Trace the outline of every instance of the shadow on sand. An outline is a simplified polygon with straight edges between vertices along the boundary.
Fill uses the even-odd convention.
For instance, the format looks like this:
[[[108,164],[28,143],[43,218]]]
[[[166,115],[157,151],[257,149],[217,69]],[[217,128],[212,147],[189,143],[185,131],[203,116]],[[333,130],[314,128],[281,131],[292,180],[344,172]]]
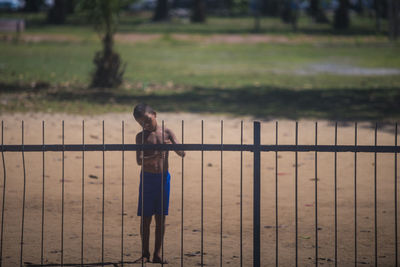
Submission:
[[[109,91],[72,90],[68,91],[53,91],[46,94],[46,99],[59,102],[70,101],[83,101],[95,104],[109,104],[111,99],[114,104],[130,107],[139,102],[144,102],[156,107],[158,111],[169,112],[221,113],[237,115],[246,115],[265,120],[272,118],[283,118],[292,119],[309,118],[348,121],[354,120],[365,121],[383,121],[392,120],[400,116],[400,90],[391,88],[367,89],[350,88],[346,89],[326,89],[294,90],[283,88],[274,88],[273,87],[247,87],[232,89],[210,88],[196,87],[180,92],[169,91],[141,92],[135,91],[134,93],[121,90]]]
[[[303,118],[314,119],[325,119],[335,121],[371,121],[390,122],[400,117],[400,90],[396,88],[362,89],[356,88],[334,89],[317,89],[297,90],[265,86],[256,87],[250,86],[229,89],[196,87],[179,90],[161,88],[153,91],[115,89],[105,90],[93,90],[85,88],[55,88],[45,84],[38,84],[35,88],[30,85],[1,84],[0,94],[2,99],[11,98],[18,99],[22,96],[29,96],[27,101],[31,101],[32,111],[41,111],[46,108],[42,106],[43,101],[52,102],[57,107],[55,111],[77,113],[77,105],[84,106],[82,112],[90,112],[92,108],[97,106],[100,112],[108,112],[130,110],[136,103],[144,102],[155,107],[158,111],[167,112],[220,113],[254,117],[261,120],[278,119],[290,119],[295,120]]]

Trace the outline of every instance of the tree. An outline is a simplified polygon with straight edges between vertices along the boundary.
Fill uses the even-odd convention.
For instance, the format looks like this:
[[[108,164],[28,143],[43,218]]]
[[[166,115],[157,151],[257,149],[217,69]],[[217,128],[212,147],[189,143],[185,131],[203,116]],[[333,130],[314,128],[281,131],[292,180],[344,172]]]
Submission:
[[[349,9],[349,0],[340,0],[339,3],[339,7],[335,10],[334,19],[334,28],[337,29],[341,30],[349,28],[350,24]]]
[[[283,22],[292,24],[293,30],[296,31],[297,31],[298,11],[298,5],[297,0],[285,0],[283,5],[283,9],[281,15],[282,20]]]
[[[200,23],[205,22],[206,18],[206,5],[205,0],[194,0],[194,5],[192,11],[191,21],[193,22]]]
[[[363,0],[358,0],[355,5],[355,9],[356,11],[359,15],[363,15],[364,11],[364,9]]]
[[[281,12],[280,3],[281,5],[281,0],[263,0],[262,9],[262,10],[263,15],[272,16],[279,16]]]
[[[310,0],[310,7],[309,12],[314,21],[318,23],[329,23],[329,21],[325,13],[321,7],[320,2],[320,0]]]
[[[169,7],[168,0],[157,0],[157,3],[153,18],[153,21],[164,21],[169,19]]]
[[[30,1],[25,1],[25,4],[24,11],[31,12],[39,12],[44,5],[44,0],[28,0]]]
[[[376,28],[377,32],[380,32],[381,30],[381,19],[383,18],[387,18],[388,14],[388,1],[376,0],[374,2],[375,15],[376,21]]]
[[[377,32],[379,32],[381,27],[381,23],[380,18],[381,18],[380,9],[380,2],[377,0],[375,0],[374,3],[375,12],[376,24],[376,28]]]
[[[75,11],[75,9],[77,5],[77,0],[68,0],[67,3],[66,10],[67,8],[67,14],[73,14]]]
[[[241,16],[248,15],[249,7],[249,1],[247,0],[234,0],[230,2],[232,2],[232,5],[230,9],[230,14],[234,16],[238,15]]]
[[[259,32],[260,30],[260,12],[261,0],[250,0],[250,9],[254,16],[254,27],[253,31],[255,32]]]
[[[400,9],[400,5],[399,1],[395,0],[388,0],[388,8],[389,28],[389,38],[392,40],[397,40],[397,39],[400,34],[400,20],[399,15]]]
[[[53,24],[64,24],[66,19],[67,11],[67,1],[65,0],[54,0],[54,4],[49,10],[47,16],[47,22]]]
[[[102,40],[103,45],[103,49],[95,53],[94,62],[96,69],[92,76],[91,87],[98,87],[103,88],[118,87],[122,82],[126,64],[122,65],[120,57],[117,53],[113,51],[113,38],[117,28],[118,22],[118,15],[122,6],[126,4],[126,1],[118,0],[83,0],[80,4],[80,9],[85,12],[88,19],[94,26]]]

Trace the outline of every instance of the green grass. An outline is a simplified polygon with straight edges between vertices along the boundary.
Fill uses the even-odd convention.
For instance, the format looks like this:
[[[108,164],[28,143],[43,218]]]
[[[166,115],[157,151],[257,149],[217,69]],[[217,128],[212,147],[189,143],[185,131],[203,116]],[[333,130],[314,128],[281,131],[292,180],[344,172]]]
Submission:
[[[70,82],[87,83],[90,71],[92,67],[92,61],[95,50],[100,49],[100,45],[93,44],[87,45],[78,45],[70,43],[53,43],[21,44],[17,45],[10,43],[1,43],[0,47],[6,52],[1,54],[0,58],[0,70],[2,74],[0,80],[5,83],[12,83],[19,82],[28,83],[36,81],[41,81],[53,84],[64,82]]]
[[[312,74],[312,64],[334,63],[340,65],[347,65],[359,67],[400,68],[400,58],[392,56],[400,53],[400,46],[388,44],[384,46],[367,45],[361,46],[318,46],[307,44],[300,45],[264,44],[251,45],[241,44],[230,45],[220,44],[213,44],[207,45],[190,42],[182,42],[166,39],[146,43],[130,45],[124,44],[117,45],[117,49],[127,66],[125,76],[126,81],[130,83],[139,83],[144,82],[164,85],[168,83],[176,85],[227,88],[233,89],[245,86],[275,86],[300,90],[316,88],[375,88],[379,87],[392,88],[400,88],[400,76],[344,76],[329,74]],[[93,68],[92,60],[95,52],[100,49],[100,44],[96,42],[80,43],[48,43],[24,44],[0,43],[0,49],[5,52],[0,54],[0,81],[4,83],[28,83],[40,81],[52,84],[64,83],[75,84],[87,84],[89,80],[89,75]],[[307,71],[309,75],[297,75],[298,71]]]

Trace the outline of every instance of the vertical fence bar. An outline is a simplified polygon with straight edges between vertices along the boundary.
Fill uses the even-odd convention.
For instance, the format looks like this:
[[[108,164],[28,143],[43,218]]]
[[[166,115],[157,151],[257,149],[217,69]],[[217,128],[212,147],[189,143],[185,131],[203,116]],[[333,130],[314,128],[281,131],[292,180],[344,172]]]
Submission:
[[[354,155],[354,263],[356,267],[357,265],[357,152],[355,152]],[[355,124],[355,147],[357,147],[357,121]]]
[[[23,171],[23,200],[22,213],[21,232],[20,251],[20,266],[23,266],[23,254],[24,236],[24,227],[25,211],[25,207],[26,187],[26,170],[25,166],[24,147],[24,121],[22,121],[22,151]]]
[[[220,199],[220,244],[220,266],[222,267],[223,249],[223,120],[221,120],[221,143],[220,162],[220,166],[221,164],[220,171],[220,182],[221,186]]]
[[[65,170],[65,157],[64,153],[65,149],[64,136],[64,119],[62,122],[62,143],[63,147],[62,154],[62,204],[62,209],[61,228],[61,266],[65,265],[64,264],[64,186],[65,178],[64,174]]]
[[[243,265],[243,219],[243,152],[241,149],[240,154],[240,267],[244,266]],[[243,121],[241,121],[241,145],[243,145]]]
[[[394,190],[395,210],[395,266],[397,267],[398,265],[398,218],[397,211],[398,213],[397,202],[397,185],[398,187],[397,180],[397,153],[395,153],[394,156],[394,165],[395,163],[394,172]],[[395,125],[395,145],[397,148],[397,143],[398,127],[397,122]]]
[[[279,249],[278,243],[279,243],[278,219],[278,153],[279,152],[275,151],[275,260],[276,266],[279,266],[279,253],[278,249]],[[278,146],[278,121],[276,121],[275,129],[276,133],[276,146]]]
[[[3,175],[3,186],[2,203],[2,207],[1,224],[1,228],[0,247],[1,245],[0,252],[0,267],[3,265],[3,241],[4,223],[4,219],[5,203],[6,197],[5,199],[6,187],[6,168],[4,154],[4,148],[3,150],[4,142],[4,123],[2,120],[2,134],[1,138],[2,142],[2,153]]]
[[[204,147],[203,149],[204,141],[204,122],[202,119],[201,124],[201,142],[202,146],[201,155],[201,266],[205,265],[204,264],[204,243],[203,245],[204,239],[204,210],[203,212],[204,206]]]
[[[143,149],[144,141],[144,127],[142,127],[141,144],[142,145],[141,150],[141,196],[141,236],[142,246],[141,265],[143,267],[144,265],[144,185],[145,187],[144,179],[145,181],[144,172],[144,147]]]
[[[161,266],[164,266],[164,182],[165,162],[165,154],[163,150],[162,155],[162,165],[161,184],[161,230]],[[162,144],[164,144],[164,128],[165,130],[164,124],[164,120],[162,120]]]
[[[377,230],[377,152],[374,152],[374,238],[375,262],[375,266],[379,265],[378,264],[378,257],[377,253],[378,253],[377,245],[378,241]],[[377,145],[377,130],[378,124],[376,122],[375,126],[374,141],[375,148]]]
[[[296,150],[295,155],[295,266],[297,267],[298,265],[298,153]],[[298,145],[298,123],[296,120],[295,137],[295,142],[296,148]]]
[[[45,151],[44,147],[45,143],[45,123],[46,122],[42,121],[42,143],[43,147],[42,156],[42,202],[41,221],[41,265],[43,265],[44,259],[44,224],[45,216],[44,218],[45,210]]]
[[[315,265],[318,266],[318,155],[316,150],[315,153]],[[317,147],[318,143],[318,122],[316,122],[315,125],[315,144]]]
[[[81,266],[83,266],[84,252],[84,211],[85,205],[84,207],[85,198],[84,194],[85,192],[85,188],[84,184],[85,180],[84,178],[85,170],[84,165],[85,167],[85,152],[84,123],[84,119],[82,122],[82,143],[83,147],[82,154],[82,185],[81,187],[82,191],[82,195],[81,200],[82,198],[81,217]]]
[[[334,224],[335,242],[335,267],[337,267],[337,153],[335,150],[334,155]],[[335,122],[335,146],[337,146],[337,122]]]
[[[253,139],[254,149],[253,154],[254,152],[253,161],[254,161],[253,166],[254,170],[253,171],[254,178],[253,185],[253,267],[260,267],[260,202],[261,196],[260,187],[261,186],[260,171],[260,122],[256,121],[254,123],[254,135]]]
[[[103,267],[104,265],[104,224],[105,204],[105,149],[104,130],[104,119],[102,122],[102,140],[103,144],[102,157],[102,173],[103,177],[102,190],[102,228],[101,243],[102,247],[101,256],[101,263]]]
[[[183,253],[184,241],[183,237],[184,225],[184,157],[182,157],[181,160],[181,170],[182,176],[181,175],[182,180],[181,185],[181,227],[181,267],[183,267]],[[182,144],[184,144],[184,123],[183,119],[181,123],[182,137]]]
[[[124,198],[125,200],[124,193],[125,176],[124,178],[125,171],[124,166],[125,166],[124,161],[125,144],[124,139],[124,121],[122,121],[122,146],[123,144],[122,154],[121,179],[121,198],[122,196],[121,205],[121,266],[123,267],[124,265]]]

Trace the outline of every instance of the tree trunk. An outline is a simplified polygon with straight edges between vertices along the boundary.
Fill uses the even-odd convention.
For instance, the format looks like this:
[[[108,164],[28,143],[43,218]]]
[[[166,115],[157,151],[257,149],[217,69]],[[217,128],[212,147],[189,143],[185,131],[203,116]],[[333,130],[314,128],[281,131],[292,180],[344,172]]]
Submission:
[[[93,61],[96,67],[96,69],[92,77],[92,82],[90,87],[95,88],[113,88],[122,85],[124,72],[125,72],[126,64],[123,64],[119,55],[113,51],[113,35],[111,32],[107,32],[103,39],[103,50],[96,53]]]
[[[195,0],[194,3],[194,5],[192,11],[191,21],[195,23],[201,23],[205,22],[206,18],[206,5],[204,0]]]
[[[339,6],[337,10],[335,11],[334,20],[334,28],[339,30],[348,29],[350,25],[349,10],[349,0],[340,0]]]
[[[358,0],[356,6],[356,10],[359,15],[363,15],[364,11],[363,0]]]
[[[375,11],[376,27],[376,31],[379,32],[380,32],[381,28],[380,13],[380,5],[379,0],[375,0],[374,3]]]
[[[250,0],[250,9],[252,13],[254,16],[254,26],[253,31],[255,32],[259,32],[260,30],[260,17],[261,13],[260,10],[261,4],[261,0]]]
[[[53,24],[64,24],[66,19],[67,11],[67,5],[66,0],[54,0],[54,4],[52,8],[48,11],[47,20],[48,23]]]
[[[318,13],[319,7],[319,0],[311,0],[310,3],[310,14],[312,17],[316,17]]]
[[[229,11],[229,15],[230,14],[234,4],[234,1],[232,0],[225,0],[224,3],[224,7]]]
[[[254,32],[259,32],[261,27],[260,26],[260,12],[258,11],[255,12],[254,21]]]
[[[400,9],[400,5],[399,1],[394,1],[395,6],[394,9],[394,26],[395,24],[394,31],[394,37],[396,41],[400,34],[400,15],[399,17]]]
[[[394,40],[394,23],[393,25],[394,20],[394,16],[392,9],[393,11],[394,5],[392,4],[394,4],[392,0],[387,0],[388,2],[388,7],[389,5],[388,12],[388,35],[390,40]]]
[[[399,35],[400,27],[399,22],[400,24],[399,15],[399,11],[400,5],[398,1],[394,0],[388,0],[388,9],[389,29],[389,36],[390,40],[397,40],[397,39]]]
[[[281,18],[283,22],[292,24],[292,27],[294,31],[297,31],[298,10],[298,6],[296,0],[285,0],[283,8],[281,15]]]
[[[329,23],[329,21],[325,13],[322,9],[320,5],[320,0],[311,0],[310,5],[310,15],[313,17],[315,22],[320,23]]]
[[[157,0],[157,4],[153,18],[153,21],[165,21],[169,19],[169,11],[168,0]]]
[[[75,11],[75,9],[77,2],[76,0],[68,0],[67,3],[67,13],[69,14],[73,14]]]
[[[281,0],[259,0],[263,2],[261,7],[261,4],[260,6],[261,11],[262,9],[262,13],[263,15],[272,16],[279,16],[281,12],[280,8]]]
[[[29,0],[24,2],[26,3],[24,9],[24,10],[28,12],[39,12],[44,4],[44,0]]]

